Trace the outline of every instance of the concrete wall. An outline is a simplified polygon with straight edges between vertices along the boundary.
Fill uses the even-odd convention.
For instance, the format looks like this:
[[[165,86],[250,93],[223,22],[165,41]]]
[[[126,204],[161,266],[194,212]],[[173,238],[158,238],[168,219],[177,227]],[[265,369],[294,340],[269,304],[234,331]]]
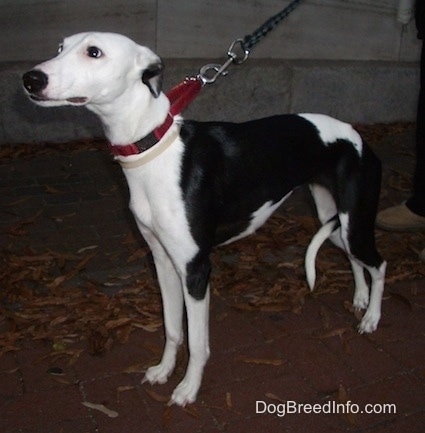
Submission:
[[[165,58],[213,58],[223,56],[232,40],[250,33],[271,16],[280,11],[290,1],[276,0],[51,0],[0,0],[0,61],[33,61],[46,58],[54,54],[58,43],[63,37],[77,32],[93,30],[123,33],[142,44],[149,46]],[[297,59],[412,61],[417,60],[417,46],[412,25],[405,33],[395,18],[398,0],[304,0],[297,9],[256,48],[253,55],[257,58]]]
[[[205,119],[243,120],[279,112],[316,111],[330,114],[352,122],[387,122],[401,120],[414,120],[418,80],[418,60],[420,48],[413,23],[403,28],[396,20],[397,0],[304,0],[296,11],[254,48],[249,60],[243,66],[233,67],[229,76],[206,88],[200,97],[187,112],[186,116]],[[166,90],[189,74],[195,73],[205,63],[224,59],[230,42],[251,32],[272,15],[281,10],[290,1],[274,0],[52,0],[0,0],[0,85],[3,90],[0,94],[0,143],[14,142],[67,141],[71,139],[102,135],[97,120],[83,109],[62,108],[42,109],[29,103],[23,95],[20,85],[20,75],[38,61],[55,55],[58,43],[63,37],[77,32],[90,30],[122,32],[140,43],[151,47],[164,58],[166,65]]]

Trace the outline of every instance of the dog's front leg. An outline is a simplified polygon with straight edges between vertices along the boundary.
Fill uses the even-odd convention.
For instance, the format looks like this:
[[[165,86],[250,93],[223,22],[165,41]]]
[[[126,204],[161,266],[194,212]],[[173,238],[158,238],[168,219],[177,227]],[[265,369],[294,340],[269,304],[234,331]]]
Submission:
[[[200,300],[195,299],[185,288],[185,300],[188,323],[189,360],[186,373],[183,379],[173,392],[169,404],[176,404],[183,406],[194,402],[200,387],[204,368],[210,354],[209,343],[209,288],[208,286],[204,298]]]
[[[186,276],[183,280],[183,290],[187,316],[188,331],[189,360],[185,376],[174,391],[171,397],[170,404],[174,403],[183,406],[194,402],[200,387],[204,368],[210,354],[209,341],[209,311],[210,295],[209,284],[210,264],[208,258],[201,258],[200,254],[186,266]]]
[[[164,384],[173,371],[175,366],[177,352],[179,347],[183,341],[183,295],[181,279],[167,253],[153,234],[145,229],[141,229],[142,232],[152,251],[161,292],[163,304],[165,333],[166,339],[163,355],[159,364],[148,369],[142,382],[148,382],[151,384],[157,383]]]

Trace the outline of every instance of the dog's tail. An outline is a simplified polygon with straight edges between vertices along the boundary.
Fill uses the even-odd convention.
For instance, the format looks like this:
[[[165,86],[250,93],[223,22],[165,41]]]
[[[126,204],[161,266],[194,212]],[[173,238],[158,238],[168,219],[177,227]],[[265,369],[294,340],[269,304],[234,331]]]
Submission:
[[[311,290],[315,289],[314,288],[316,277],[316,272],[315,263],[317,254],[319,250],[322,245],[330,236],[336,229],[340,227],[340,222],[337,214],[322,226],[314,236],[311,241],[307,249],[305,260],[305,264],[306,276],[308,284]]]

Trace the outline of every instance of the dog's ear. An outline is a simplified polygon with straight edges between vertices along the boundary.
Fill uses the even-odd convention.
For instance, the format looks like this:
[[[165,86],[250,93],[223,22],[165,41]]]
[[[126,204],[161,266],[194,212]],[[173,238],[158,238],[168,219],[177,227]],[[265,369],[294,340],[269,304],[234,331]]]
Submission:
[[[163,72],[164,67],[162,62],[159,58],[159,62],[154,63],[150,65],[143,71],[142,76],[142,81],[149,89],[154,97],[158,98],[162,90]]]
[[[161,58],[155,53],[147,47],[139,45],[137,47],[136,66],[141,73],[141,79],[143,83],[147,86],[154,97],[158,98],[162,90],[162,85],[163,71],[164,67]]]

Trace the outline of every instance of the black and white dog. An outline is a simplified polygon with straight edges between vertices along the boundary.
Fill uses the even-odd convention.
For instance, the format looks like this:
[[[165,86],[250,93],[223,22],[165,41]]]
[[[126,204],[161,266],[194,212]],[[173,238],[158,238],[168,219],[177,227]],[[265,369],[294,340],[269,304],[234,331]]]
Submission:
[[[159,57],[146,47],[140,46],[124,36],[110,33],[81,33],[65,39],[56,57],[40,64],[23,76],[24,87],[32,100],[44,107],[67,105],[84,106],[98,115],[128,182],[131,197],[130,206],[141,232],[152,250],[163,300],[166,342],[162,359],[158,365],[148,369],[144,380],[152,383],[164,383],[173,371],[178,347],[184,342],[183,317],[185,305],[188,322],[188,340],[190,356],[185,377],[172,394],[171,402],[183,406],[195,400],[200,386],[204,367],[209,356],[209,337],[208,328],[210,253],[214,245],[228,243],[253,233],[276,210],[295,188],[307,182],[310,186],[322,226],[311,242],[306,255],[306,274],[311,289],[315,279],[315,256],[321,244],[328,238],[345,251],[351,263],[355,281],[354,308],[367,309],[359,327],[359,332],[371,332],[376,329],[380,318],[386,264],[375,248],[374,224],[380,187],[381,169],[379,161],[352,126],[329,117],[316,114],[295,114],[275,116],[239,124],[222,122],[197,122],[169,116],[170,102],[161,90],[162,63]],[[169,127],[161,139],[152,141],[152,132],[166,123],[168,118]],[[371,278],[371,295],[364,274],[366,268]]]

